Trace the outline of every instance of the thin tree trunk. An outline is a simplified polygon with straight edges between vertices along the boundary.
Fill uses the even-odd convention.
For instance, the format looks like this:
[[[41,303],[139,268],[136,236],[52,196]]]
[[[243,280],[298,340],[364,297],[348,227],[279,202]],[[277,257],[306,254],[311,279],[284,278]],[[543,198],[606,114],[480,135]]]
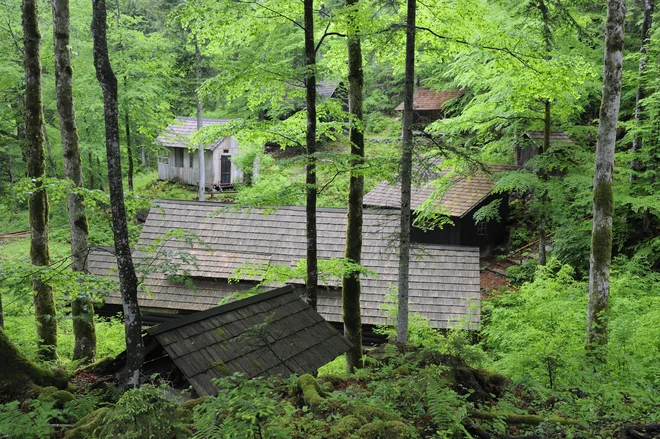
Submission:
[[[203,109],[202,102],[199,95],[199,87],[201,87],[202,72],[201,67],[201,55],[198,43],[195,44],[196,54],[196,76],[198,89],[196,90],[197,108],[197,130],[199,131],[203,126]],[[198,153],[199,169],[199,180],[198,195],[199,201],[205,201],[205,150],[204,145],[199,145]]]
[[[406,48],[404,94],[404,107],[402,125],[401,191],[401,214],[399,254],[398,307],[397,330],[397,342],[404,345],[408,340],[408,300],[409,278],[410,242],[411,216],[411,184],[412,168],[413,136],[412,132],[415,50],[415,36],[416,0],[407,0]]]
[[[17,211],[16,193],[15,186],[15,179],[14,174],[12,169],[13,167],[13,162],[10,154],[9,159],[8,166],[7,170],[10,183],[10,188],[12,200],[12,212],[16,213]]]
[[[99,190],[104,191],[104,186],[102,164],[99,156],[98,158],[97,156],[96,161],[98,176],[98,182]]]
[[[349,136],[351,144],[351,167],[349,189],[345,259],[359,264],[361,260],[363,213],[363,198],[364,180],[361,167],[364,157],[363,75],[361,44],[361,37],[355,19],[351,18],[348,24],[348,70],[349,92],[349,110],[351,117],[351,123]],[[362,349],[362,337],[360,300],[361,288],[359,273],[348,273],[343,277],[342,295],[344,334],[347,340],[353,344],[353,348],[348,351],[346,357],[346,367],[348,372],[352,372],[356,368],[361,367]],[[346,0],[347,7],[357,8],[359,0]]]
[[[89,187],[90,189],[94,189],[95,182],[93,164],[93,160],[92,151],[88,152],[89,168],[90,172]]]
[[[29,219],[31,231],[31,243],[30,252],[32,264],[38,267],[47,267],[50,263],[48,236],[48,200],[45,188],[39,179],[45,176],[45,153],[43,145],[43,119],[41,90],[40,35],[38,24],[38,9],[36,0],[23,0],[22,5],[24,41],[24,66],[26,83],[25,98],[27,178],[36,179],[36,187],[29,199]],[[40,274],[35,274],[33,278],[34,300],[38,337],[39,353],[46,360],[56,359],[57,336],[56,313],[52,287],[43,281]]]
[[[45,124],[43,124],[42,127],[44,142],[46,149],[48,160],[50,166],[51,176],[55,178],[57,177],[56,166],[53,158],[51,145],[49,139]]]
[[[646,95],[642,80],[647,67],[647,53],[650,40],[649,32],[651,28],[654,9],[654,0],[644,0],[644,14],[641,32],[641,44],[639,66],[638,74],[640,82],[637,88],[635,104],[634,121],[638,128],[643,118],[643,114],[641,110],[641,101]],[[639,160],[635,158],[635,153],[641,149],[642,145],[642,135],[636,134],[633,139],[632,146],[633,159],[631,162],[632,171],[629,178],[631,183],[634,179],[634,172],[641,170],[641,164]]]
[[[139,378],[144,356],[144,349],[141,334],[141,317],[138,305],[137,290],[138,283],[133,264],[129,243],[122,183],[117,94],[117,79],[111,67],[107,48],[106,25],[106,7],[105,0],[93,0],[92,30],[94,46],[93,54],[97,78],[102,88],[104,99],[104,111],[109,190],[112,213],[112,223],[121,295],[123,306],[127,360],[127,385],[133,387],[139,386]]]
[[[141,163],[143,170],[145,169],[147,165],[146,160],[145,146],[141,146]]]
[[[540,208],[541,212],[540,214],[538,231],[539,235],[539,258],[538,263],[543,266],[546,265],[547,258],[546,251],[546,235],[547,217],[546,219],[545,209],[548,203],[547,191],[543,187],[540,202]],[[549,150],[550,146],[551,118],[551,104],[549,100],[545,100],[545,106],[544,129],[544,136],[541,154],[545,153]],[[545,169],[540,169],[540,177],[543,182],[547,182],[547,174]],[[548,51],[552,48],[548,47]]]
[[[610,284],[610,271],[612,248],[613,184],[612,177],[613,173],[616,130],[620,105],[622,65],[624,38],[623,28],[625,19],[625,0],[608,0],[605,43],[603,86],[595,161],[593,208],[593,223],[590,262],[589,293],[587,316],[587,327],[586,344],[587,350],[597,358],[602,359],[602,353],[597,348],[606,345],[608,340],[607,325],[607,318]]]
[[[73,97],[71,56],[70,51],[70,19],[69,0],[51,0],[53,24],[56,88],[56,97],[62,143],[65,178],[72,180],[76,188],[83,188],[82,160],[80,152]],[[89,297],[74,297],[71,305],[75,343],[73,355],[74,360],[92,361],[96,355],[96,339],[93,304]],[[67,197],[67,206],[70,234],[72,270],[80,273],[84,272],[86,267],[88,240],[88,223],[83,204],[84,198],[80,193],[72,192]]]
[[[306,175],[306,222],[307,258],[306,301],[313,309],[317,310],[318,273],[317,250],[317,229],[316,210],[317,198],[316,175],[316,89],[314,27],[314,17],[313,0],[304,0],[305,54],[305,77],[307,116],[306,139],[307,158]]]
[[[127,109],[125,112],[125,121],[126,143],[127,147],[128,169],[128,187],[130,192],[134,192],[133,176],[134,178],[134,163],[131,137],[130,122],[129,113]]]

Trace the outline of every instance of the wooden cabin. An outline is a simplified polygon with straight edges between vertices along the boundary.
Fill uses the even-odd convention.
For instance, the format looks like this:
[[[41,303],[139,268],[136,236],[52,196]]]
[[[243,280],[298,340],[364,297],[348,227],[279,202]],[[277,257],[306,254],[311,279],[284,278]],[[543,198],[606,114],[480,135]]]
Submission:
[[[493,194],[492,190],[495,183],[491,176],[482,171],[477,171],[471,176],[457,176],[437,202],[441,211],[445,212],[454,225],[446,224],[440,228],[425,231],[413,225],[411,229],[411,241],[419,243],[479,247],[481,257],[488,257],[497,246],[505,243],[507,239],[508,196],[504,194]],[[363,203],[365,207],[376,207],[386,209],[400,209],[400,183],[393,184],[385,181],[364,196]],[[436,190],[436,180],[446,175],[447,169],[439,173],[427,172],[425,177],[427,181],[411,188],[411,210],[417,210]],[[499,214],[501,221],[476,222],[472,216],[477,210],[500,198]],[[492,173],[515,169],[514,167],[506,165],[490,165]]]
[[[444,119],[447,105],[452,101],[464,95],[464,91],[457,89],[438,91],[427,88],[419,88],[414,92],[413,99],[413,124],[418,125],[426,125],[437,120]],[[394,109],[403,113],[404,103],[402,103]]]
[[[140,308],[146,323],[157,323],[177,314],[185,314],[212,308],[226,297],[254,287],[260,279],[260,270],[236,274],[236,269],[248,265],[262,270],[274,264],[293,267],[306,256],[306,216],[304,207],[282,207],[266,216],[260,210],[234,210],[230,205],[176,200],[157,200],[147,219],[136,248],[145,248],[173,229],[183,229],[197,235],[203,242],[192,246],[183,241],[167,240],[158,254],[136,251],[133,257],[136,263],[157,266],[154,256],[176,263],[176,252],[195,256],[196,264],[182,264],[180,269],[186,272],[193,285],[175,282],[164,272],[151,272],[142,284],[147,291],[139,293]],[[478,325],[480,292],[479,253],[477,247],[455,246],[415,243],[411,249],[409,292],[411,312],[420,313],[435,328],[447,328],[457,325],[460,320],[470,321],[475,329]],[[398,284],[398,259],[397,252],[400,218],[398,211],[368,210],[364,211],[362,265],[375,274],[362,277],[361,311],[365,334],[371,334],[373,325],[388,324],[388,319],[383,307],[392,291]],[[346,234],[346,209],[318,208],[317,215],[319,261],[344,257]],[[320,275],[317,310],[321,316],[338,327],[342,326],[341,278]],[[89,255],[88,264],[90,272],[99,275],[116,276],[116,261],[112,252],[99,249]],[[102,315],[121,312],[121,295],[113,291],[105,300],[105,306],[98,311]],[[304,289],[304,279],[290,279],[287,283],[293,285],[301,294]],[[268,284],[268,289],[282,284]]]
[[[157,140],[164,148],[164,153],[158,157],[158,180],[178,181],[191,185],[199,185],[199,154],[197,150],[190,150],[189,137],[198,130],[196,118],[188,117],[177,117],[175,121],[164,130]],[[205,185],[221,185],[226,187],[242,181],[243,176],[241,171],[231,160],[238,154],[238,143],[232,136],[226,136],[218,139],[205,147],[204,159],[205,163]],[[202,126],[221,125],[231,121],[227,119],[218,119],[204,118]]]

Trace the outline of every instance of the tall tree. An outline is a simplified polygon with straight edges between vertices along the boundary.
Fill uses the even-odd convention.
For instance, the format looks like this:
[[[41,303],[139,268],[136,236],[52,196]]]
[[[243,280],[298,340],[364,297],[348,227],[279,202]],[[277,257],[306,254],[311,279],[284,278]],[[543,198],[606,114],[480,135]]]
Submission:
[[[639,65],[639,75],[640,81],[647,69],[647,54],[650,41],[650,37],[649,33],[651,29],[655,0],[643,0],[644,9],[641,33],[641,43]],[[641,108],[641,101],[646,97],[646,93],[643,82],[640,82],[637,88],[635,103],[634,120],[638,125],[644,116]],[[632,142],[632,153],[638,152],[641,146],[642,140],[641,135],[635,135]],[[633,171],[639,171],[640,165],[639,160],[633,160],[631,164]],[[630,178],[631,183],[634,179],[634,174],[632,172]]]
[[[82,161],[80,152],[73,96],[71,55],[70,52],[70,15],[69,0],[51,0],[52,6],[57,107],[59,119],[63,153],[65,178],[71,179],[76,188],[83,188]],[[73,297],[71,308],[75,341],[73,360],[86,359],[91,362],[96,356],[96,340],[93,304],[89,297]],[[80,273],[84,272],[87,257],[88,235],[88,223],[83,204],[83,196],[73,190],[67,197],[67,210],[69,222],[72,266],[72,270]]]
[[[35,180],[36,187],[29,199],[29,217],[31,233],[31,243],[30,252],[32,264],[39,267],[47,267],[50,263],[48,236],[48,203],[47,194],[41,178],[45,176],[45,153],[43,143],[43,121],[40,50],[41,35],[39,29],[37,0],[22,0],[22,13],[24,49],[25,91],[25,133],[27,176]],[[45,282],[38,272],[33,278],[34,302],[37,321],[37,331],[39,338],[39,353],[44,359],[51,360],[56,359],[57,336],[56,313],[52,287]]]
[[[360,31],[357,17],[359,0],[346,0],[346,6],[350,8],[349,12],[347,39],[348,58],[349,108],[351,122],[349,135],[351,152],[349,191],[345,259],[359,264],[361,260],[362,240],[364,179],[361,168],[364,161],[364,135],[363,92],[364,76],[363,69]],[[342,296],[344,331],[344,335],[353,345],[346,355],[346,367],[349,372],[361,366],[362,348],[361,312],[360,305],[361,286],[359,274],[354,272],[344,276],[342,286]]]
[[[612,250],[613,184],[613,174],[616,133],[620,103],[624,37],[623,28],[625,20],[625,0],[608,0],[605,34],[604,67],[602,95],[595,160],[593,203],[593,219],[590,264],[586,346],[589,352],[595,352],[599,346],[607,345],[607,316],[610,286],[610,270]]]
[[[198,43],[196,41],[195,48],[195,69],[197,82],[196,99],[196,107],[197,129],[199,132],[203,127],[203,114],[202,103],[199,90],[202,84],[201,54]],[[205,148],[203,144],[200,144],[198,150],[199,172],[199,182],[198,193],[199,201],[205,201]]]
[[[317,225],[316,212],[317,198],[316,175],[316,61],[316,51],[314,39],[314,17],[313,0],[304,0],[304,31],[305,53],[305,80],[307,113],[306,140],[307,159],[306,172],[306,222],[307,258],[306,301],[313,309],[317,310],[318,271],[317,252]]]
[[[400,176],[401,180],[401,214],[399,245],[398,315],[397,326],[397,342],[403,344],[408,341],[408,301],[409,279],[410,245],[411,213],[411,188],[412,170],[413,136],[412,130],[415,54],[416,0],[408,0],[407,5],[404,98],[404,107],[402,123],[402,151]]]
[[[134,387],[139,386],[139,376],[144,357],[144,350],[141,334],[141,317],[138,305],[137,290],[138,283],[133,264],[129,243],[122,182],[117,95],[117,80],[110,63],[107,46],[106,23],[106,7],[105,0],[93,0],[92,32],[94,45],[94,63],[97,77],[103,93],[107,164],[108,168],[108,182],[112,214],[112,225],[120,288],[123,305],[127,359],[127,385]]]

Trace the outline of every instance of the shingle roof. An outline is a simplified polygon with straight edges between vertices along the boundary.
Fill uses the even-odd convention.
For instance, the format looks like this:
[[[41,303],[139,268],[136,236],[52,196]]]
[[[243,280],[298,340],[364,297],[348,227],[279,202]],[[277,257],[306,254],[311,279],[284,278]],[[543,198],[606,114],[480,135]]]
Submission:
[[[431,110],[439,110],[443,108],[447,102],[464,94],[463,90],[456,89],[437,91],[425,88],[420,88],[415,91],[413,97],[413,109],[416,110],[426,111]],[[404,103],[402,103],[394,109],[396,111],[403,111],[404,107]]]
[[[163,145],[163,146],[177,148],[188,148],[188,138],[197,131],[197,122],[196,118],[190,117],[184,117],[178,116],[175,121],[166,128],[162,134],[157,137],[157,141]],[[230,119],[225,119],[203,118],[203,126],[205,127],[211,125],[222,125],[232,120]],[[220,142],[217,141],[212,144],[205,147],[207,149],[214,149]]]
[[[551,144],[556,143],[573,143],[571,139],[562,131],[550,131],[550,140]],[[536,142],[535,143],[541,142],[542,143],[544,139],[544,131],[528,131],[522,135]]]
[[[331,81],[322,80],[317,82],[316,86],[316,90],[318,95],[324,98],[331,98],[337,89],[340,84],[339,82],[335,82]]]
[[[456,178],[451,186],[445,192],[439,203],[452,217],[464,217],[482,201],[491,194],[495,182],[491,176],[480,170],[468,177],[462,176]],[[366,206],[386,208],[400,208],[401,192],[400,183],[390,184],[386,180],[364,196],[363,203]],[[417,186],[413,186],[411,190],[411,209],[416,209],[433,194],[436,187],[435,182],[428,182]],[[491,172],[499,172],[515,168],[508,165],[490,165]],[[439,176],[445,175],[442,172]]]
[[[295,294],[292,287],[284,287],[164,323],[149,331],[158,341],[200,396],[217,394],[217,389],[210,381],[238,372],[246,373],[247,377],[299,374],[310,373],[348,350],[351,345],[328,323],[316,312]]]
[[[172,229],[187,229],[197,234],[211,250],[198,261],[199,271],[204,277],[194,280],[197,290],[193,291],[181,284],[171,283],[164,274],[151,274],[144,283],[155,296],[140,293],[141,306],[194,310],[205,309],[214,305],[233,290],[246,289],[254,285],[249,282],[226,284],[227,271],[240,265],[241,259],[259,262],[268,256],[271,264],[291,265],[306,257],[305,210],[299,207],[283,207],[268,216],[257,210],[236,212],[222,209],[223,205],[212,203],[166,200],[158,200],[147,219],[138,244],[138,248],[148,245]],[[479,304],[479,248],[450,246],[413,244],[410,265],[410,293],[411,311],[418,312],[429,319],[432,327],[447,328],[456,320],[469,314],[476,323],[479,319],[478,312],[468,309],[471,302]],[[376,277],[363,277],[361,303],[364,324],[386,324],[386,314],[381,308],[391,290],[398,284],[398,262],[397,249],[400,218],[396,211],[371,211],[367,209],[364,214],[362,265],[376,273]],[[345,245],[346,209],[317,209],[318,235],[318,254],[320,259],[343,258]],[[342,322],[341,291],[335,288],[323,288],[319,290],[318,311],[327,321]],[[89,258],[89,270],[97,274],[105,274],[115,263],[105,252],[93,252]],[[189,245],[176,241],[171,241],[163,245],[172,250],[189,251]],[[109,303],[120,304],[120,296],[116,292],[105,299]],[[332,287],[339,284],[338,279],[319,283]],[[133,259],[142,260],[139,253]],[[206,277],[210,272],[214,278]]]

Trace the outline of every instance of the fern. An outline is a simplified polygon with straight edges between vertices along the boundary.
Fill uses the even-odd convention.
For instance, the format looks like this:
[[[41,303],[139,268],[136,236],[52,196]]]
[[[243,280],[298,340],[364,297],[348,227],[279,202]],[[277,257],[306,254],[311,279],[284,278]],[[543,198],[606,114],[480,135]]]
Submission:
[[[428,410],[432,417],[438,428],[437,434],[442,438],[452,438],[461,437],[473,439],[469,432],[464,428],[463,421],[467,418],[468,412],[465,401],[460,396],[450,389],[442,385],[437,380],[430,380],[427,385],[427,393],[426,395]]]

